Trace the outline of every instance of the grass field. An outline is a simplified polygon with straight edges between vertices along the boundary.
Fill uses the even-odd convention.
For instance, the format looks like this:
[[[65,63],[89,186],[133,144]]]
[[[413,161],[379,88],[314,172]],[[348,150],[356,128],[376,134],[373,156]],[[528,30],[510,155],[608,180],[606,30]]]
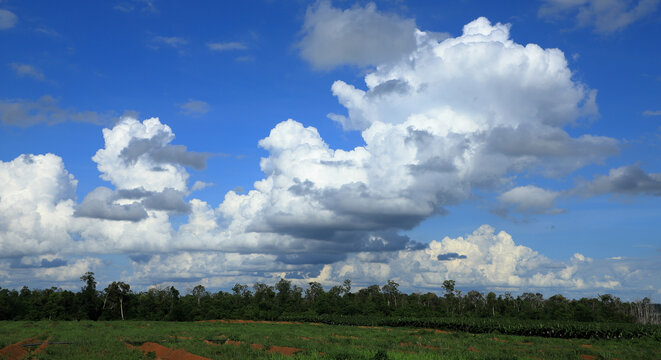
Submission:
[[[185,323],[134,321],[93,322],[88,321],[72,322],[61,321],[15,322],[0,322],[0,359],[153,359],[157,358],[197,360],[205,358],[214,359],[266,359],[270,358],[341,359],[643,359],[661,359],[661,343],[651,338],[624,340],[554,339],[548,338],[512,336],[496,334],[475,334],[416,328],[378,328],[324,325],[320,324],[224,321]],[[24,340],[30,347],[10,345]],[[37,350],[38,344],[48,341]]]

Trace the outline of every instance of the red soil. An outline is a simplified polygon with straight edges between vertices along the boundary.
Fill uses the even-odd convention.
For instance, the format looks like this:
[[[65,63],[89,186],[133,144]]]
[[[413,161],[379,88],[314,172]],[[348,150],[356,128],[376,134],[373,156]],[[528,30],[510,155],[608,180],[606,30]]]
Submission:
[[[239,341],[234,341],[229,339],[227,340],[226,340],[224,344],[228,345],[239,346],[241,345],[241,342]]]
[[[260,344],[250,344],[251,348],[257,350],[264,348],[264,345]]]
[[[471,346],[470,347],[469,345],[468,350],[475,353],[479,353],[480,351],[476,349]]]
[[[508,341],[503,339],[499,339],[495,337],[490,340],[492,340],[498,342],[506,342]]]
[[[597,357],[592,355],[581,354],[580,357],[581,359],[586,360],[593,360],[597,359]]]
[[[0,349],[0,359],[14,360],[18,360],[24,358],[30,352],[21,345],[40,341],[34,338],[29,338],[16,343],[12,344]],[[42,350],[48,345],[43,345],[48,343],[48,339],[38,348]]]
[[[304,349],[302,349],[291,347],[272,346],[265,352],[270,353],[279,353],[281,354],[290,356],[295,354],[298,352],[304,351]]]
[[[211,359],[197,355],[192,354],[182,349],[174,349],[166,347],[162,345],[151,342],[146,342],[139,347],[133,346],[127,343],[126,346],[130,348],[136,348],[141,350],[145,353],[152,352],[156,354],[156,359],[159,360],[211,360]]]
[[[589,349],[593,348],[593,345],[585,344],[583,344],[579,347],[586,348],[591,348]]]

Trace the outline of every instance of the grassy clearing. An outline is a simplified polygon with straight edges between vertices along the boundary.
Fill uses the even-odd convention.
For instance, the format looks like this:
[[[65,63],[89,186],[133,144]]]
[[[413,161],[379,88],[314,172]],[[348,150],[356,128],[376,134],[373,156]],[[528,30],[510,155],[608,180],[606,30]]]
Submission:
[[[0,348],[28,338],[46,339],[50,337],[50,342],[69,342],[73,344],[47,346],[42,353],[33,355],[34,359],[146,359],[154,358],[138,349],[127,347],[127,343],[137,346],[150,341],[175,349],[184,349],[193,354],[213,359],[266,359],[270,358],[345,359],[581,359],[661,359],[661,343],[651,338],[620,340],[554,339],[548,338],[438,331],[415,328],[364,327],[305,324],[212,322],[156,322],[138,321],[88,322],[47,321],[33,322],[0,322]],[[301,349],[292,357],[268,350],[295,351]]]

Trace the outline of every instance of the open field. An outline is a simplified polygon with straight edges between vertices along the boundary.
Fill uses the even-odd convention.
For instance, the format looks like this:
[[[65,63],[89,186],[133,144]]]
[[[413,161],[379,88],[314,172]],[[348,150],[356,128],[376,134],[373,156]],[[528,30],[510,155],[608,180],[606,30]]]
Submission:
[[[617,340],[561,339],[490,334],[475,334],[418,328],[406,328],[343,326],[307,323],[275,322],[255,322],[234,320],[201,322],[168,322],[122,321],[102,322],[80,321],[0,322],[0,359],[151,359],[155,358],[196,360],[203,359],[246,359],[291,358],[328,359],[631,359],[661,359],[661,344],[652,338]]]

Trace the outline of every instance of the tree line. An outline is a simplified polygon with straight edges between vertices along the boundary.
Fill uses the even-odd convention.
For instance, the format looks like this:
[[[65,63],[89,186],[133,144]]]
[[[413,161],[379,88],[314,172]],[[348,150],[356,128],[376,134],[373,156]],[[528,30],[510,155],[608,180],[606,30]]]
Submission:
[[[537,320],[569,320],[585,322],[598,322],[661,323],[661,307],[651,303],[647,297],[639,301],[625,302],[614,296],[607,294],[592,298],[568,299],[561,295],[555,295],[545,299],[542,294],[527,292],[515,297],[509,293],[497,295],[491,291],[486,295],[474,290],[465,293],[456,289],[454,280],[445,280],[441,296],[432,292],[407,294],[399,291],[399,284],[392,280],[381,286],[372,285],[353,292],[350,279],[345,280],[343,284],[326,289],[318,282],[310,282],[305,289],[283,278],[273,285],[258,282],[251,286],[236,283],[230,292],[220,291],[213,293],[198,285],[182,294],[173,286],[151,288],[141,292],[132,291],[129,283],[113,282],[103,289],[98,289],[94,274],[89,272],[80,277],[83,284],[78,293],[53,287],[48,289],[30,289],[24,286],[20,291],[0,288],[0,320],[111,320],[190,321],[216,319],[239,319],[272,320],[295,316],[333,315],[383,317],[417,317],[421,318],[440,317],[499,318]]]

